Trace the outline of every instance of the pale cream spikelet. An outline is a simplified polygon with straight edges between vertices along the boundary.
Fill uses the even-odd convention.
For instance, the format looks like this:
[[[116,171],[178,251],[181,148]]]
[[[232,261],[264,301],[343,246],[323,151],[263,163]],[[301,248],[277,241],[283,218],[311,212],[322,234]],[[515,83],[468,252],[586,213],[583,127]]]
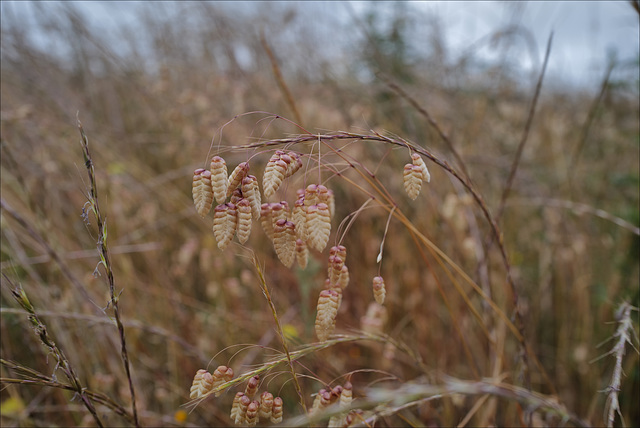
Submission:
[[[242,185],[241,187],[243,196],[250,202],[252,213],[254,219],[258,219],[260,216],[261,200],[261,196],[258,182],[256,177],[252,175],[247,175],[242,181]]]
[[[211,161],[211,166],[210,168],[212,176],[211,177],[213,190],[215,199],[219,205],[225,202],[227,195],[228,183],[227,168],[225,160],[219,156],[214,156]]]
[[[247,411],[248,407],[251,403],[251,399],[245,395],[240,397],[237,410],[235,416],[235,424],[237,425],[244,424]]]
[[[260,398],[259,419],[267,421],[271,418],[274,399],[273,395],[267,391],[266,391],[261,394]]]
[[[194,377],[190,391],[190,399],[195,399],[200,397],[212,390],[214,380],[212,375],[208,371],[204,369],[199,369]]]
[[[377,303],[381,305],[383,304],[386,296],[386,291],[384,279],[379,276],[373,277],[372,285],[374,298]]]
[[[317,205],[319,201],[318,200],[318,195],[317,197],[318,189],[317,191],[318,186],[314,184],[309,184],[305,189],[304,200],[305,206],[309,207],[313,205]]]
[[[281,159],[278,159],[273,166],[268,172],[268,174],[266,170],[263,180],[263,188],[264,194],[267,199],[274,195],[281,185],[284,179],[287,168],[287,163]]]
[[[346,247],[342,245],[337,245],[339,246],[334,246],[330,248],[329,252],[329,256],[338,256],[346,263],[347,252]]]
[[[298,266],[302,269],[306,269],[308,262],[309,253],[308,248],[305,242],[301,239],[297,239],[295,243],[296,259]],[[296,227],[297,230],[297,224]]]
[[[334,256],[329,256],[328,263],[328,277],[332,285],[333,284],[338,285],[340,276],[342,272],[342,267],[344,266],[344,262],[342,258],[337,255],[332,255]]]
[[[327,204],[321,203],[319,204],[308,207],[306,227],[309,229],[309,246],[316,249],[317,251],[322,252],[326,246],[328,242],[331,230],[331,220]]]
[[[224,250],[232,239],[235,233],[237,220],[237,211],[234,204],[227,203],[216,206],[215,210],[213,228],[214,236],[220,249]]]
[[[228,186],[226,195],[227,197],[231,195],[235,189],[241,185],[243,179],[247,176],[249,169],[249,162],[242,162],[234,169],[229,177]]]
[[[240,401],[244,394],[243,392],[237,392],[234,398],[230,414],[230,419],[235,422],[236,418],[240,405]]]
[[[243,244],[247,242],[251,232],[252,220],[252,209],[250,203],[246,198],[241,198],[236,205],[237,213],[237,227],[236,231],[238,238],[239,242]]]
[[[250,427],[256,426],[258,421],[258,413],[260,405],[259,401],[252,401],[247,408],[245,416],[245,424]]]
[[[335,207],[335,202],[333,196],[333,192],[328,189],[323,185],[317,185],[317,195],[318,201],[326,204],[329,208],[329,213],[331,218],[333,218]]]
[[[291,177],[294,174],[303,166],[302,162],[301,157],[298,153],[291,151],[290,151],[286,153],[291,159],[291,163],[288,163],[288,167],[286,172],[285,174],[285,178]]]
[[[420,192],[422,183],[422,172],[419,167],[412,164],[405,164],[403,174],[404,188],[409,197],[413,200],[417,198]]]
[[[272,217],[272,213],[271,204],[267,203],[263,203],[261,206],[261,210],[260,219],[261,225],[265,233],[272,242],[274,238],[274,233]]]
[[[350,279],[349,270],[346,264],[342,266],[341,272],[338,280],[338,284],[343,291],[348,285]]]
[[[315,323],[315,331],[319,341],[323,342],[327,340],[330,334],[332,334],[335,328],[336,318],[338,310],[340,298],[340,294],[337,289],[321,290],[318,300],[317,307],[317,313]]]
[[[275,424],[278,423],[282,422],[283,416],[283,402],[282,398],[278,397],[276,397],[273,402],[273,405],[271,418],[271,422]]]
[[[307,216],[307,211],[306,207],[304,203],[304,197],[298,199],[295,203],[292,212],[292,220],[296,225],[296,233],[299,238],[304,241],[308,241],[308,235],[306,226]]]
[[[277,161],[280,160],[281,151],[276,151],[270,158],[265,167],[263,175],[263,186],[265,197],[271,196],[271,190],[268,191],[267,188],[271,189],[271,184],[273,172]]]
[[[194,172],[192,184],[192,194],[196,210],[202,217],[206,216],[211,209],[213,201],[213,192],[211,180],[211,172],[204,169],[196,169]]]
[[[426,164],[422,158],[419,153],[414,153],[411,155],[412,159],[413,165],[418,166],[420,169],[422,174],[421,176],[422,180],[426,182],[430,182],[430,174],[427,168]]]
[[[285,219],[279,219],[274,226],[274,248],[281,262],[287,267],[291,267],[296,257],[296,244],[295,227],[294,223],[290,222]]]
[[[260,377],[257,375],[252,377],[248,380],[244,393],[246,397],[252,398],[256,394],[259,384]]]

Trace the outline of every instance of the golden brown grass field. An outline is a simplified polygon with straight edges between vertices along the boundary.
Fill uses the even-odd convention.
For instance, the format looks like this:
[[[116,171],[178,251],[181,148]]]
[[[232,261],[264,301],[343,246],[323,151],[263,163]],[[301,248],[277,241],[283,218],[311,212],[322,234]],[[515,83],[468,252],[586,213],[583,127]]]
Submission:
[[[499,60],[480,66],[471,45],[467,55],[453,62],[435,20],[422,20],[409,3],[397,3],[385,26],[375,6],[359,17],[349,13],[333,27],[315,25],[314,16],[324,4],[252,3],[252,10],[221,2],[149,3],[136,8],[110,29],[92,23],[75,2],[31,3],[28,21],[19,19],[14,5],[2,2],[1,81],[0,414],[1,426],[215,426],[252,425],[334,426],[640,426],[640,372],[638,355],[640,152],[638,56],[631,63],[610,58],[598,82],[581,89],[554,83],[545,67],[557,41],[537,45],[534,69],[523,77],[512,53],[522,30],[499,28],[478,43],[493,46]],[[266,212],[252,220],[248,241],[217,245],[249,191],[216,201],[199,216],[191,193],[195,169],[209,169],[212,156],[222,156],[230,174],[243,161],[257,180]],[[278,149],[302,163],[266,199],[263,173]],[[296,215],[297,190],[320,184],[334,193],[330,230],[321,217],[332,201],[307,194]],[[411,179],[415,200],[406,192],[403,171],[415,153],[425,162],[431,180]],[[283,420],[278,423],[255,415],[263,392],[282,399]],[[304,270],[291,260],[302,225],[307,229],[308,263]],[[347,55],[332,52],[332,31],[349,34]],[[288,202],[288,223],[268,220],[276,201]],[[411,43],[416,27],[431,28],[420,52]],[[373,279],[384,278],[385,302],[374,303]],[[230,419],[232,403],[239,391],[249,397]],[[235,375],[214,383],[218,366],[230,367]],[[637,2],[627,2],[628,18],[638,20]],[[337,260],[330,248],[344,245],[348,257]],[[259,376],[253,404],[246,386]],[[340,286],[342,264],[348,268],[349,284]],[[261,224],[278,229],[272,243]],[[213,194],[204,183],[198,199]]]

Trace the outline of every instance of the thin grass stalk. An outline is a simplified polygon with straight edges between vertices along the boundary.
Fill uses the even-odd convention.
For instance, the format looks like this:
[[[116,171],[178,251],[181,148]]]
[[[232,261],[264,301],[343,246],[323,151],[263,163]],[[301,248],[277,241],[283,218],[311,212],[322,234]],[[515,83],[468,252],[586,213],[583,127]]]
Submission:
[[[100,262],[105,270],[109,286],[110,296],[110,302],[113,307],[115,319],[119,333],[121,348],[121,356],[124,366],[131,396],[131,402],[135,427],[140,427],[136,406],[135,391],[133,383],[126,343],[124,327],[122,322],[118,303],[119,299],[119,294],[116,295],[114,278],[107,242],[107,230],[106,221],[104,220],[99,207],[98,195],[93,162],[89,150],[88,143],[88,139],[84,132],[81,122],[77,118],[77,126],[81,136],[81,141],[85,165],[89,176],[90,186],[88,197],[88,203],[97,223],[98,233],[98,239],[97,244],[100,258]]]

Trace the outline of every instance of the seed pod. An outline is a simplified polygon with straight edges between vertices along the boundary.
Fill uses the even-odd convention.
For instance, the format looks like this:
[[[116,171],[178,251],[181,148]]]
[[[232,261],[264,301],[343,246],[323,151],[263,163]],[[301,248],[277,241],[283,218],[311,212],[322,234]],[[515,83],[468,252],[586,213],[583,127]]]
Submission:
[[[334,288],[327,290],[322,290],[320,293],[317,306],[317,314],[315,324],[316,335],[321,342],[326,341],[335,328],[335,323],[339,305],[340,293]]]
[[[331,283],[332,284],[338,285],[340,276],[342,272],[342,267],[344,266],[344,262],[338,255],[329,256],[328,267],[328,276]]]
[[[243,244],[247,241],[249,237],[251,232],[252,218],[252,209],[249,201],[245,198],[241,198],[238,202],[236,206],[238,219],[237,224],[237,234],[239,242]]]
[[[261,210],[260,219],[261,225],[265,233],[269,238],[272,242],[274,238],[274,231],[273,226],[272,215],[271,204],[267,203],[263,203],[261,206]]]
[[[213,228],[213,232],[220,249],[224,250],[232,239],[236,229],[237,213],[235,205],[228,203],[226,204],[218,205],[215,209]]]
[[[274,399],[273,395],[266,391],[261,394],[260,401],[259,416],[260,420],[268,420],[271,418]]]
[[[249,170],[249,162],[242,162],[235,168],[229,177],[227,192],[226,197],[230,196],[237,187],[241,185],[243,179],[246,177]]]
[[[346,262],[346,257],[347,253],[346,249],[347,248],[342,245],[337,245],[339,246],[334,246],[330,248],[329,252],[329,256],[333,256],[337,255],[338,256],[345,262]]]
[[[212,376],[213,380],[212,389],[216,388],[226,382],[230,381],[233,377],[233,370],[229,367],[222,365],[217,367]],[[222,391],[215,392],[216,397],[220,395]]]
[[[347,268],[346,264],[342,266],[341,272],[338,280],[338,284],[343,291],[346,288],[348,284],[350,279],[348,267]]]
[[[215,198],[218,204],[224,203],[226,199],[228,186],[227,167],[224,159],[218,156],[214,156],[211,161],[211,174],[212,186]]]
[[[306,186],[304,198],[305,206],[309,207],[318,203],[317,190],[317,185],[313,184]]]
[[[251,402],[251,399],[245,395],[240,397],[238,407],[236,412],[235,423],[237,425],[243,424],[245,421],[247,411],[248,407]]]
[[[297,237],[304,241],[308,240],[308,235],[306,225],[307,212],[306,207],[304,204],[304,198],[299,198],[295,203],[292,213],[292,220],[296,226],[296,231]]]
[[[209,212],[212,206],[213,198],[213,192],[211,180],[211,172],[203,169],[196,169],[194,172],[192,184],[192,194],[195,206],[196,206],[196,210],[203,218]]]
[[[207,370],[199,369],[194,377],[190,391],[190,399],[195,399],[201,397],[212,389],[214,380],[211,374]]]
[[[296,253],[296,259],[298,266],[302,269],[306,269],[308,262],[308,258],[309,252],[306,244],[302,239],[297,239],[295,245],[296,245],[295,249]],[[297,230],[297,225],[296,228]]]
[[[258,421],[258,411],[261,404],[257,401],[252,401],[247,408],[247,411],[245,417],[245,423],[250,427],[256,426]]]
[[[419,167],[421,171],[421,178],[423,181],[430,182],[430,174],[424,161],[420,155],[421,154],[415,153],[411,155],[413,164],[414,165]]]
[[[327,204],[321,203],[320,204],[311,206],[308,208],[307,217],[307,227],[309,230],[309,246],[321,252],[324,250],[329,239],[331,228],[331,221]]]
[[[384,279],[379,276],[373,278],[372,286],[373,284],[373,292],[375,300],[378,304],[382,305],[384,302],[386,294]]]
[[[286,162],[281,159],[277,159],[273,165],[270,169],[265,169],[265,172],[263,180],[263,187],[264,193],[266,198],[271,198],[279,188],[285,178],[285,174],[288,166]]]
[[[288,166],[287,170],[285,174],[285,178],[287,178],[293,175],[294,174],[303,166],[301,158],[299,154],[295,152],[291,151],[290,151],[286,154],[291,158],[291,162],[288,165]]]
[[[245,396],[251,398],[256,394],[259,384],[260,377],[257,375],[252,377],[248,380],[247,385],[245,389]]]
[[[287,267],[291,267],[296,257],[296,250],[295,225],[291,222],[285,220],[287,219],[279,219],[274,227],[274,247],[280,261]]]
[[[244,394],[243,392],[237,392],[234,398],[231,411],[230,414],[230,419],[235,422],[236,418],[240,405],[240,401]]]
[[[340,395],[340,407],[348,407],[351,405],[352,401],[352,386],[351,382],[347,381],[344,386]]]
[[[403,178],[405,191],[412,200],[416,199],[420,192],[422,183],[422,172],[420,168],[414,165],[410,164],[406,164],[404,167]]]
[[[275,424],[278,423],[282,422],[283,414],[283,402],[282,398],[278,397],[276,397],[273,402],[272,414],[271,418],[271,422]]]
[[[243,195],[250,203],[252,211],[253,218],[257,220],[260,216],[261,198],[258,182],[256,177],[252,175],[249,175],[242,180],[242,191]]]

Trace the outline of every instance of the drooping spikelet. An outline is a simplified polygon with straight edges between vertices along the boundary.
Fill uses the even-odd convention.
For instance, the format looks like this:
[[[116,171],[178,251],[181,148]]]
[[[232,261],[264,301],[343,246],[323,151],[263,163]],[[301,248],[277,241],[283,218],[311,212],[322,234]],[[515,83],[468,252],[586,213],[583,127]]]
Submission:
[[[278,221],[282,219],[287,220],[288,210],[288,205],[285,200],[280,202],[270,204],[271,210],[271,219],[274,226]]]
[[[286,154],[291,158],[291,162],[288,163],[288,167],[286,172],[285,174],[285,178],[287,178],[291,176],[297,172],[303,165],[302,162],[301,157],[298,153],[291,151],[290,151]]]
[[[228,183],[227,168],[225,160],[218,156],[214,156],[211,161],[211,177],[213,190],[215,198],[218,204],[221,204],[225,202],[227,195]]]
[[[320,404],[323,396],[326,392],[326,389],[321,389],[316,395],[313,402],[312,406],[309,410],[309,415],[312,416],[316,413],[317,413],[320,408]]]
[[[272,394],[266,391],[261,394],[260,401],[259,416],[260,420],[266,420],[264,421],[270,420],[272,414],[272,410],[274,402],[274,398]]]
[[[292,220],[296,226],[296,231],[297,237],[304,241],[308,241],[308,234],[306,226],[307,215],[307,211],[306,207],[304,203],[304,197],[297,199],[294,206],[292,213]]]
[[[339,283],[339,278],[341,274],[344,263],[343,259],[336,255],[330,255],[328,262],[328,277],[331,283],[331,284],[338,285]]]
[[[309,207],[308,206],[306,227],[309,229],[309,246],[321,252],[324,250],[329,239],[331,228],[331,220],[328,207],[325,203],[320,203]]]
[[[318,195],[317,197],[318,190],[318,186],[314,184],[311,184],[306,187],[304,197],[305,206],[310,207],[310,206],[318,204]]]
[[[237,392],[234,398],[230,414],[230,419],[235,422],[239,408],[240,408],[240,401],[244,394],[243,392]]]
[[[386,292],[384,280],[381,276],[377,276],[373,278],[372,285],[374,297],[376,302],[381,305],[383,304],[386,296]]]
[[[342,268],[341,273],[338,280],[338,284],[343,291],[346,288],[348,284],[350,279],[348,267],[347,268],[346,263]]]
[[[316,335],[321,342],[326,341],[335,328],[336,318],[338,310],[340,297],[339,289],[332,288],[323,290],[320,293],[317,305],[317,312],[315,326]]]
[[[245,395],[240,397],[238,407],[236,411],[235,418],[235,424],[237,425],[244,424],[248,407],[251,403],[251,399]]]
[[[413,165],[418,166],[420,169],[422,174],[421,177],[423,181],[430,182],[430,174],[424,161],[421,156],[417,153],[412,154],[412,159]]]
[[[249,169],[249,162],[242,162],[234,169],[229,177],[228,186],[226,196],[230,196],[237,187],[241,185],[243,179],[247,176]]]
[[[220,249],[224,250],[232,239],[236,230],[237,212],[234,204],[227,203],[216,206],[215,210],[213,228],[214,236]]]
[[[230,203],[237,205],[238,201],[243,198],[242,192],[240,188],[236,188],[233,192],[230,199]]]
[[[196,207],[196,211],[203,217],[209,212],[212,206],[213,198],[213,192],[211,180],[211,172],[204,169],[196,169],[194,172],[192,184],[192,195]]]
[[[345,408],[350,406],[352,402],[352,398],[353,394],[352,390],[353,386],[352,386],[351,382],[347,381],[344,386],[341,393],[340,398],[340,407],[345,407]]]
[[[267,203],[263,203],[261,206],[261,210],[260,219],[261,225],[265,233],[272,242],[274,238],[274,233],[272,217],[272,213],[271,204]]]
[[[237,234],[239,242],[243,244],[247,241],[249,237],[251,232],[252,218],[252,209],[250,203],[246,198],[241,198],[238,202],[236,206],[238,219],[237,220]]]
[[[265,197],[268,199],[276,193],[283,181],[288,167],[287,163],[278,156],[274,160],[275,154],[270,160],[266,167],[263,179],[263,189]]]
[[[419,167],[412,164],[405,164],[403,174],[404,188],[409,197],[413,200],[415,200],[419,194],[421,189],[422,181],[422,171]]]
[[[195,399],[200,397],[212,390],[214,380],[212,376],[208,371],[204,369],[197,370],[197,372],[193,380],[192,385],[190,389],[190,399]]]
[[[295,249],[296,253],[296,259],[298,266],[302,269],[306,269],[308,261],[309,252],[306,244],[302,239],[297,239],[295,245],[296,245]],[[297,230],[297,225],[296,228]]]
[[[213,380],[212,389],[216,388],[224,383],[232,380],[234,373],[232,368],[222,365],[217,367],[212,376]],[[216,397],[220,395],[222,391],[215,392]]]
[[[249,175],[242,180],[242,194],[250,203],[254,220],[260,218],[261,196],[257,179],[254,175]]]
[[[250,427],[256,426],[258,421],[258,411],[261,404],[257,401],[253,401],[248,405],[245,417],[245,424]]]
[[[273,402],[273,405],[271,418],[271,422],[275,424],[278,423],[282,422],[283,416],[283,402],[282,398],[278,397],[276,397]]]
[[[290,222],[285,219],[279,219],[274,226],[274,247],[280,261],[287,267],[291,267],[296,257],[296,242],[295,227],[294,223]]]
[[[252,377],[248,380],[244,393],[244,394],[250,398],[253,398],[257,391],[259,384],[260,377],[257,375]]]
[[[344,261],[342,262],[346,262],[347,251],[345,246],[341,245],[337,245],[339,246],[334,246],[330,248],[329,252],[329,256],[338,256]]]

